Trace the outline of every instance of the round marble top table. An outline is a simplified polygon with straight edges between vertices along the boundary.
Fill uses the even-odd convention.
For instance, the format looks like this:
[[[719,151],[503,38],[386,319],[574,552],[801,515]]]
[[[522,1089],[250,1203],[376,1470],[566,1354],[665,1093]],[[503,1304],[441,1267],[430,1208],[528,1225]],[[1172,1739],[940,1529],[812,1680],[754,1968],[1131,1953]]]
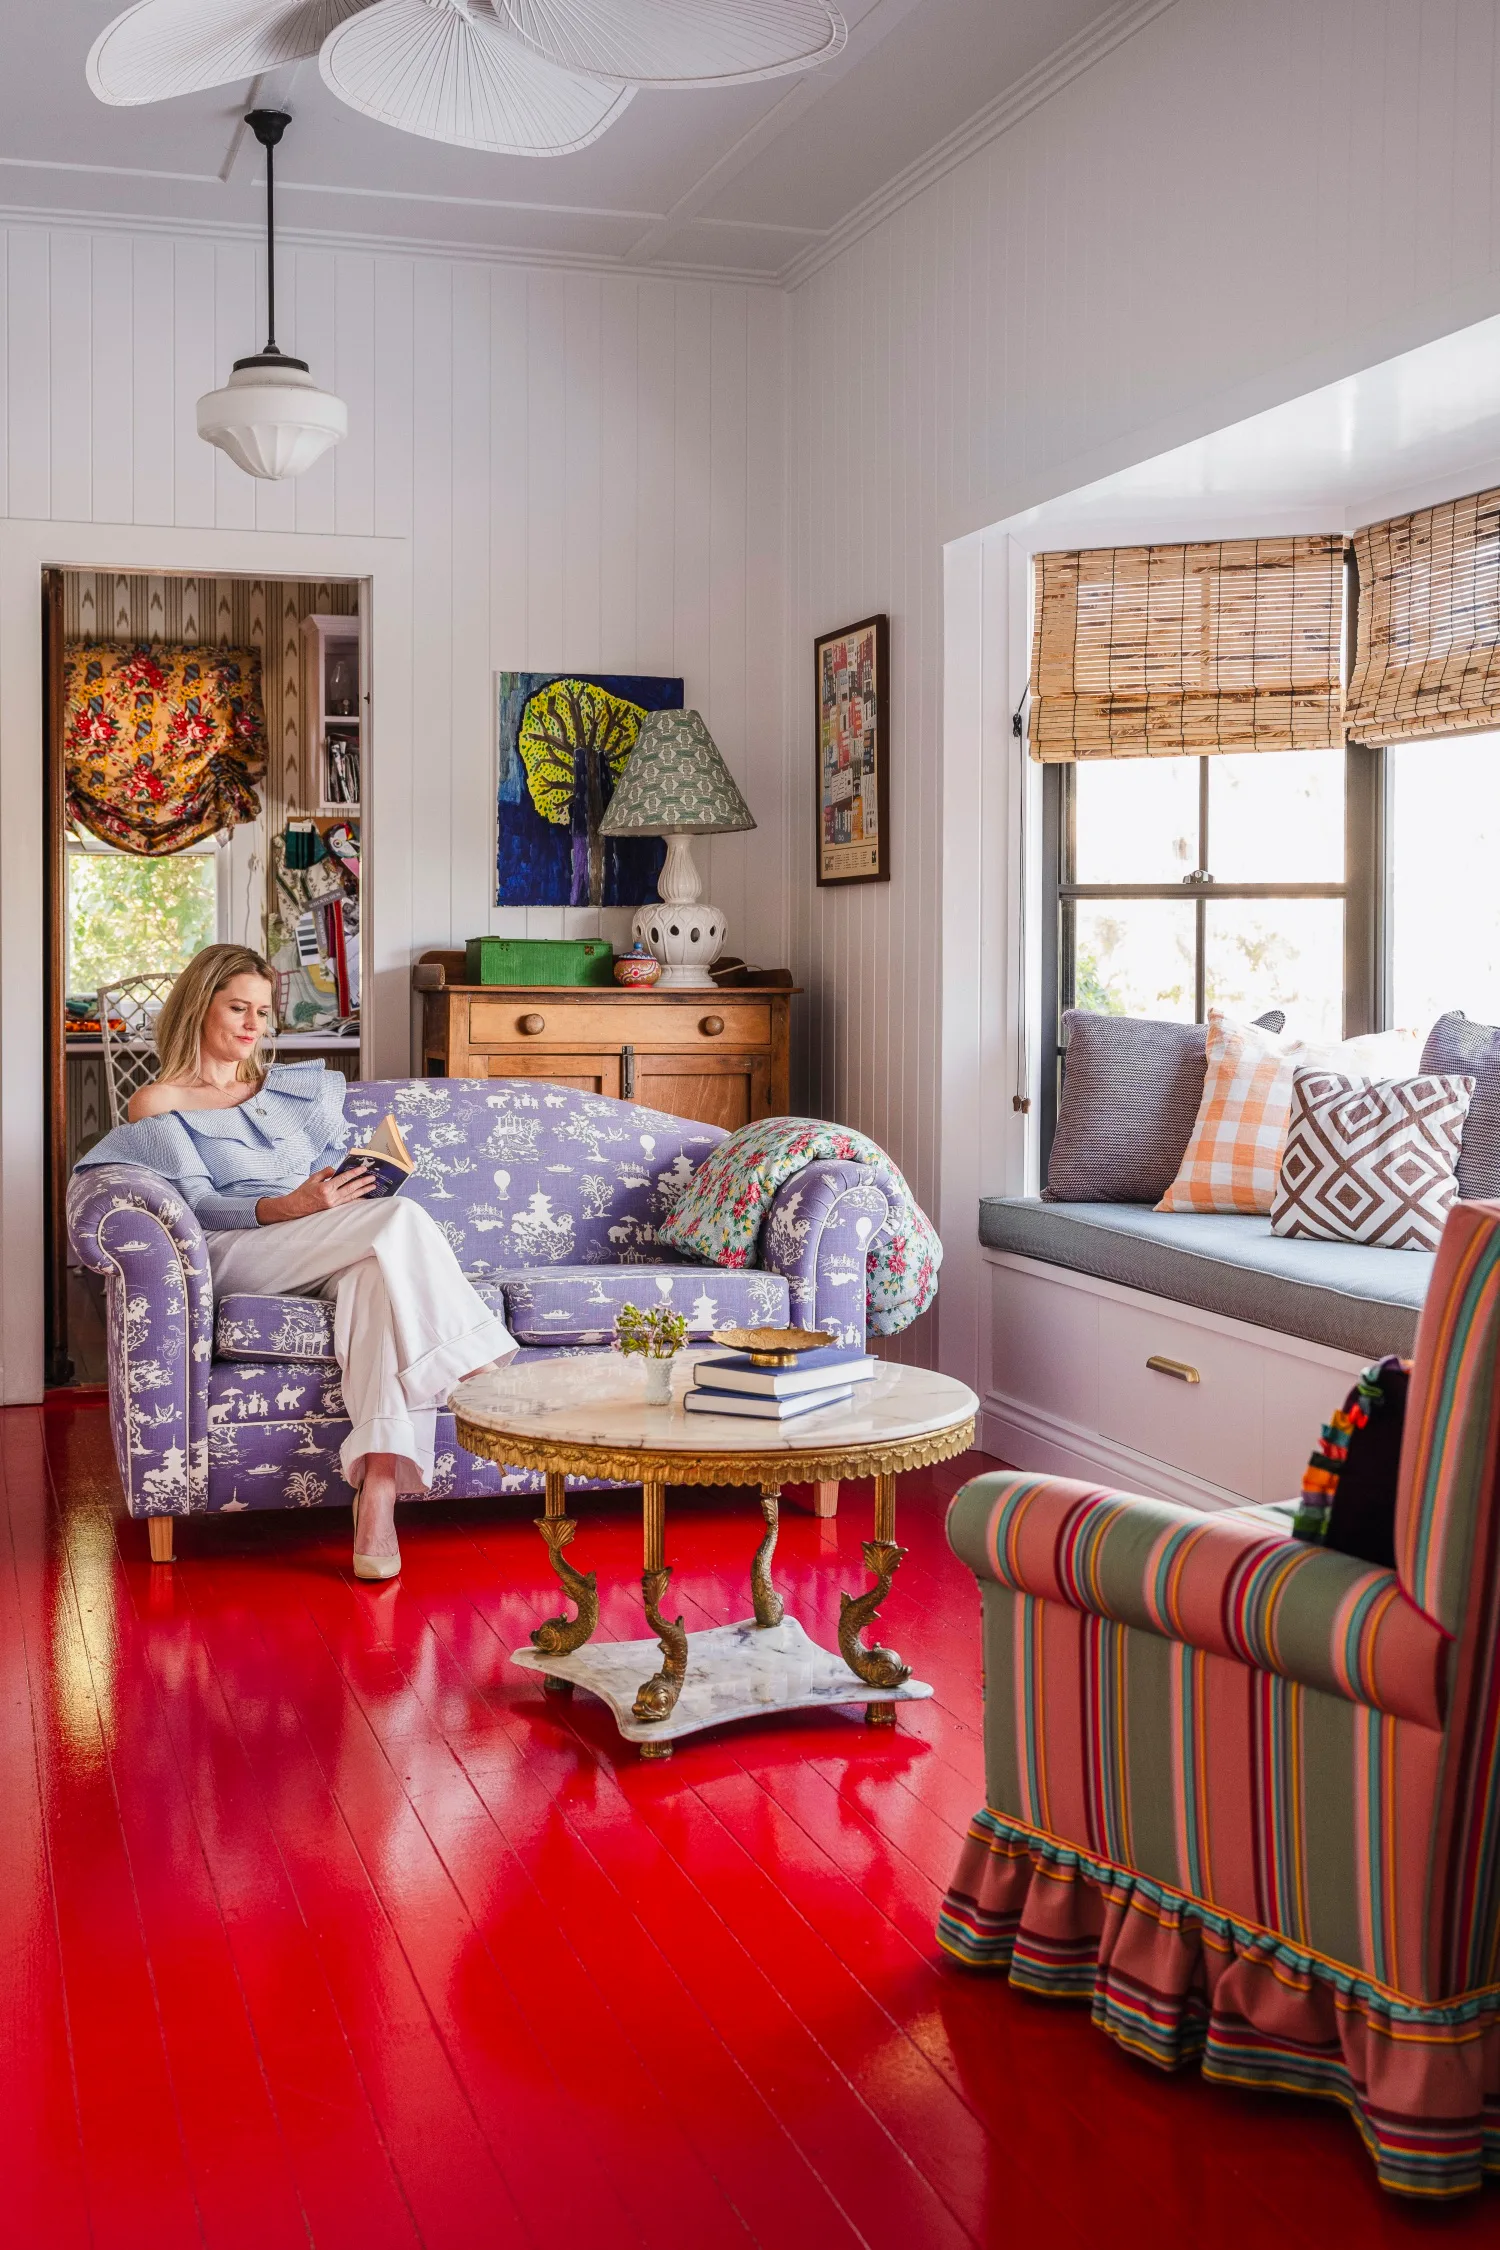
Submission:
[[[865,1646],[860,1636],[878,1614],[905,1551],[895,1544],[895,1478],[899,1472],[947,1459],[972,1445],[978,1400],[965,1384],[926,1370],[887,1364],[847,1400],[783,1424],[739,1416],[688,1413],[681,1402],[700,1352],[684,1352],[674,1361],[671,1404],[647,1403],[645,1362],[611,1355],[565,1358],[488,1371],[459,1386],[452,1401],[458,1439],[468,1450],[507,1465],[541,1470],[546,1480],[545,1515],[538,1521],[556,1573],[577,1612],[547,1620],[513,1656],[559,1694],[583,1685],[609,1703],[623,1734],[649,1756],[670,1756],[673,1740],[703,1728],[771,1711],[862,1700],[871,1723],[894,1723],[896,1702],[932,1694],[889,1649]],[[864,1561],[877,1583],[857,1596],[841,1595],[838,1656],[816,1644],[786,1612],[771,1578],[782,1484],[874,1477],[874,1537],[863,1545]],[[673,1573],[665,1561],[665,1495],[668,1484],[757,1486],[764,1531],[750,1570],[753,1618],[690,1635],[660,1612]],[[643,1607],[657,1642],[591,1643],[599,1615],[595,1574],[579,1572],[564,1555],[578,1528],[565,1512],[567,1475],[611,1478],[643,1486]],[[660,1655],[659,1668],[642,1682],[643,1665]]]

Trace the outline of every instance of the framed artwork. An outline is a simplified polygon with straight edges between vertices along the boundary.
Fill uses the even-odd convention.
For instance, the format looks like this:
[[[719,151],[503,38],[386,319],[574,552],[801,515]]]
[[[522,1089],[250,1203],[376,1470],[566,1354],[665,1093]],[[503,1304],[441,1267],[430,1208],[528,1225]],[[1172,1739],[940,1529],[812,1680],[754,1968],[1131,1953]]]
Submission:
[[[495,905],[638,906],[654,901],[666,844],[650,837],[604,838],[597,831],[647,712],[683,709],[682,678],[574,673],[501,672],[497,676],[498,759]]]
[[[820,885],[890,880],[888,793],[888,617],[880,614],[815,641],[817,880]]]

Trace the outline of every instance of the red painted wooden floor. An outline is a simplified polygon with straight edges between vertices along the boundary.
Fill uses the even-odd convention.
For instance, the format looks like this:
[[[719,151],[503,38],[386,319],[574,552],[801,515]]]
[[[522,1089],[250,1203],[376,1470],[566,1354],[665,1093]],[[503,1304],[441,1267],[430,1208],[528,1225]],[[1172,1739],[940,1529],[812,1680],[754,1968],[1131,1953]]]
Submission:
[[[356,1587],[341,1515],[243,1517],[185,1529],[174,1569],[149,1566],[143,1526],[122,1521],[102,1411],[66,1405],[0,1415],[0,2239],[13,2246],[244,2250],[551,2245],[937,2250],[1006,2242],[1313,2246],[1430,2235],[1495,2242],[1500,2196],[1434,2215],[1390,2203],[1340,2112],[1166,2079],[1114,2050],[1077,2009],[1026,1999],[944,1962],[931,1937],[937,1900],[982,1785],[976,1593],[942,1541],[943,1500],[964,1469],[903,1479],[898,1528],[910,1551],[882,1629],[938,1691],[883,1735],[849,1712],[729,1729],[654,1765],[625,1750],[599,1704],[549,1704],[506,1654],[555,1603],[541,1542],[515,1503],[407,1511],[404,1578],[389,1589]],[[743,1575],[760,1526],[747,1498],[690,1496],[669,1508],[669,1549],[690,1626],[747,1614]],[[869,1496],[850,1492],[834,1526],[787,1510],[777,1578],[806,1623],[831,1639],[839,1585],[858,1585]],[[585,1504],[575,1557],[600,1571],[606,1631],[637,1637],[638,1509],[612,1495]]]

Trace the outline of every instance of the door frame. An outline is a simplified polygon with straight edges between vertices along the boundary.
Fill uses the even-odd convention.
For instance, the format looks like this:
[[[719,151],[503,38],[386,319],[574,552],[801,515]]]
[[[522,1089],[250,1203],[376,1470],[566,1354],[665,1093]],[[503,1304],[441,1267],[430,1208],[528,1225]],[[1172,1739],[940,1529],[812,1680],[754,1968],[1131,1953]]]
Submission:
[[[34,1403],[42,1398],[46,1373],[47,1023],[43,632],[41,591],[45,569],[361,581],[371,685],[368,768],[362,810],[362,871],[371,911],[363,994],[364,1068],[376,1076],[404,1076],[411,1069],[410,975],[414,929],[412,822],[400,815],[414,788],[411,543],[404,539],[71,523],[14,519],[0,523],[0,1033],[0,1404]]]

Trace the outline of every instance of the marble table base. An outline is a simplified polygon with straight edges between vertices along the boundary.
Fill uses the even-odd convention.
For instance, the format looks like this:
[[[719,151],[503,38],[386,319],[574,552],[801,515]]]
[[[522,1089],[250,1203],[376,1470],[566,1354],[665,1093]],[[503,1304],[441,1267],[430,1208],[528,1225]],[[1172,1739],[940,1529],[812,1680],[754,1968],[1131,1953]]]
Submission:
[[[913,1678],[890,1690],[863,1684],[838,1655],[816,1644],[793,1617],[773,1627],[759,1628],[753,1619],[688,1634],[688,1667],[677,1704],[668,1719],[643,1723],[634,1717],[632,1707],[638,1690],[661,1666],[661,1647],[655,1638],[624,1642],[590,1642],[572,1655],[545,1655],[528,1646],[512,1652],[516,1664],[599,1696],[611,1709],[623,1738],[649,1749],[724,1723],[794,1709],[859,1703],[878,1705],[932,1697],[934,1688]]]

